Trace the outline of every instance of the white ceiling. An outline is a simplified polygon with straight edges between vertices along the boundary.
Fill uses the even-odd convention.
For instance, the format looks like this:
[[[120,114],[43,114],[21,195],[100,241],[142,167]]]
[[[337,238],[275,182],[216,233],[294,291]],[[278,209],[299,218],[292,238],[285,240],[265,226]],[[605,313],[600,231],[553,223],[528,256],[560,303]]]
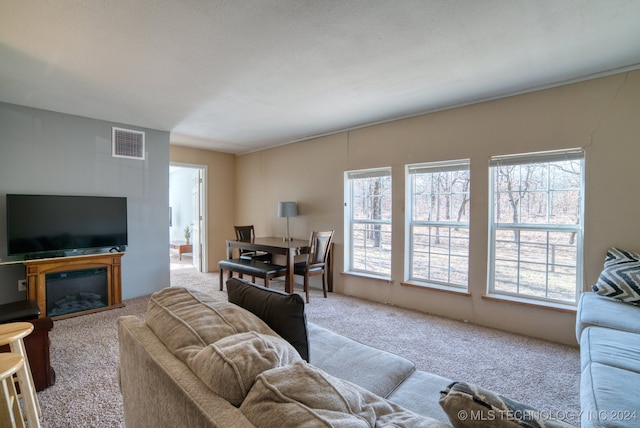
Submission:
[[[171,143],[241,153],[370,124],[495,98],[640,67],[640,0],[148,0],[0,0],[0,101],[172,132]]]

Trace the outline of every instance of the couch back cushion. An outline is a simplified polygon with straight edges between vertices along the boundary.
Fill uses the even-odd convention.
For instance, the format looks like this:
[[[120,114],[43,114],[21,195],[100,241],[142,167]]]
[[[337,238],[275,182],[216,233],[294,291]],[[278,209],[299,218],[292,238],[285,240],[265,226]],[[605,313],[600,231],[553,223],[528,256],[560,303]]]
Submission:
[[[181,360],[186,363],[204,347],[228,336],[251,331],[262,334],[276,336],[275,332],[259,318],[251,313],[231,303],[223,301],[218,301],[202,293],[184,288],[174,287],[169,287],[152,294],[148,306],[145,322],[170,351]]]
[[[278,337],[251,332],[245,332],[226,337],[200,350],[189,362],[189,366],[200,379],[212,390],[236,406],[240,405],[253,385],[256,377],[264,371],[302,360],[299,354],[287,341]]]
[[[304,300],[297,294],[290,294],[276,290],[269,289],[237,278],[232,278],[227,281],[228,300],[233,303],[251,312],[260,318],[279,335],[290,343],[299,353],[304,360],[309,361],[309,346],[307,325]]]
[[[354,383],[378,395],[386,398],[391,394],[416,371],[415,363],[403,357],[361,343],[309,322],[308,326],[312,357],[310,363],[330,374],[337,377]]]

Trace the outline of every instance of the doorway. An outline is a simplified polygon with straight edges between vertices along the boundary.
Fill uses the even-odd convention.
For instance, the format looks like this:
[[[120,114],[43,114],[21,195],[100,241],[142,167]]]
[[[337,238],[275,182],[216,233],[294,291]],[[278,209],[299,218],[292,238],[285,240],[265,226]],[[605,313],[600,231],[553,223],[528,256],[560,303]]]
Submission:
[[[196,165],[171,163],[169,178],[169,227],[170,245],[172,249],[172,258],[175,258],[177,250],[181,266],[194,266],[198,272],[207,272],[206,209],[206,166]]]

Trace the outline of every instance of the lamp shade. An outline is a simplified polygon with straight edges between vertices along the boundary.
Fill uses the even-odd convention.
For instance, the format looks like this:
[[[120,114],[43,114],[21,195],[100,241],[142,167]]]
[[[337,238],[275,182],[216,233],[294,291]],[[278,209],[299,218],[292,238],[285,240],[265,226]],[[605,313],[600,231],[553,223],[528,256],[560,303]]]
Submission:
[[[284,217],[288,218],[290,217],[294,217],[298,215],[297,206],[297,202],[288,201],[284,202],[278,202],[278,210],[277,217]]]

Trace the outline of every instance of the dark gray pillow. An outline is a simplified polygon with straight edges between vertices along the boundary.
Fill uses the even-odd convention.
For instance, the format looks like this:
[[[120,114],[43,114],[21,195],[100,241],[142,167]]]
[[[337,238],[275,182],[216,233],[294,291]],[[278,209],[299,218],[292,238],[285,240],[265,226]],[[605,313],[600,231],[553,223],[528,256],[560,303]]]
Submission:
[[[229,302],[233,303],[251,312],[260,318],[272,329],[295,348],[303,359],[308,362],[309,357],[308,333],[304,305],[304,300],[297,294],[290,294],[276,290],[269,289],[238,278],[231,278],[226,283]]]

